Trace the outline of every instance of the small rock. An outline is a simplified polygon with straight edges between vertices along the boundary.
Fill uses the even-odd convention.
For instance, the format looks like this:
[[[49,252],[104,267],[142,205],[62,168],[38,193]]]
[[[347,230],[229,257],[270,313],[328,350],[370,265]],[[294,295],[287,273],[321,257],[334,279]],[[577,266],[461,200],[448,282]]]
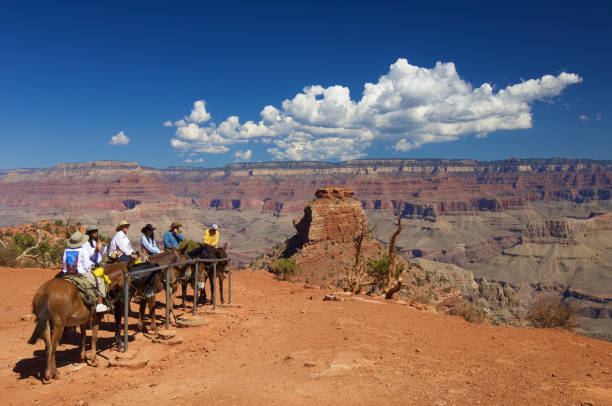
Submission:
[[[161,339],[162,340],[168,340],[172,338],[176,335],[176,330],[172,329],[168,329],[170,330],[159,330],[157,333],[157,338]]]
[[[304,366],[307,367],[314,367],[315,365],[315,364],[308,362],[304,363]]]
[[[183,342],[183,338],[181,337],[176,337],[169,339],[165,339],[153,338],[151,342],[161,344],[168,345],[175,345],[179,344]]]
[[[173,395],[171,398],[171,400],[175,400],[177,397],[177,395]]]
[[[416,350],[415,348],[415,353],[421,353],[421,350],[417,348]]]
[[[32,314],[29,314],[21,316],[21,320],[24,321],[32,321],[34,317],[33,316]]]
[[[284,359],[286,361],[291,360],[294,358],[290,355],[287,355]]]

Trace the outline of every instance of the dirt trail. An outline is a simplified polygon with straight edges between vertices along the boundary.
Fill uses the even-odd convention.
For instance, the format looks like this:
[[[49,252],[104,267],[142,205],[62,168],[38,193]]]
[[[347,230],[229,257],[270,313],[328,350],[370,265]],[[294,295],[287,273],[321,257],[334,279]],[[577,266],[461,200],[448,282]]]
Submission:
[[[457,317],[441,316],[396,303],[373,303],[348,299],[341,302],[322,301],[325,291],[305,288],[301,285],[275,281],[268,273],[244,271],[235,273],[233,299],[244,307],[227,309],[228,314],[206,314],[211,323],[207,326],[177,330],[184,343],[171,347],[153,343],[141,334],[137,334],[129,347],[150,356],[151,360],[145,368],[134,370],[101,367],[96,368],[74,363],[78,358],[76,342],[61,345],[57,357],[62,379],[43,386],[38,378],[42,365],[43,341],[32,347],[25,342],[33,330],[33,322],[20,320],[30,312],[30,301],[37,287],[56,272],[47,270],[0,268],[0,340],[2,347],[0,354],[0,396],[3,404],[63,404],[115,405],[151,402],[158,404],[263,404],[380,404],[448,405],[543,404],[578,405],[590,402],[594,405],[612,404],[612,344],[561,331],[509,328],[470,324]],[[114,353],[109,347],[111,333],[102,331],[100,356],[108,358]]]

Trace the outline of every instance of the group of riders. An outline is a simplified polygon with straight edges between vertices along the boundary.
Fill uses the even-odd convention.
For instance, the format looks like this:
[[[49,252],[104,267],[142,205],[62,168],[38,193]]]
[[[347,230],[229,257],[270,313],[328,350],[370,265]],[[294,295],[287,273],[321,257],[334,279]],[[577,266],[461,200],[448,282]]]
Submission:
[[[141,256],[133,248],[127,234],[130,226],[129,222],[123,220],[116,227],[116,233],[110,242],[108,249],[100,240],[98,227],[94,225],[88,226],[85,233],[77,231],[70,236],[67,246],[63,254],[63,264],[62,273],[78,275],[84,278],[93,286],[97,286],[98,299],[95,309],[96,313],[103,313],[108,311],[109,307],[103,303],[106,293],[103,270],[105,264],[119,261],[127,263],[131,260],[138,260]],[[148,224],[141,229],[142,234],[141,238],[142,257],[159,254],[163,251],[157,247],[154,234],[155,226]],[[185,239],[181,232],[182,225],[178,222],[173,222],[163,236],[163,249],[168,250],[179,248]],[[212,224],[212,226],[204,231],[202,242],[207,245],[217,247],[219,240],[219,233],[217,224]]]

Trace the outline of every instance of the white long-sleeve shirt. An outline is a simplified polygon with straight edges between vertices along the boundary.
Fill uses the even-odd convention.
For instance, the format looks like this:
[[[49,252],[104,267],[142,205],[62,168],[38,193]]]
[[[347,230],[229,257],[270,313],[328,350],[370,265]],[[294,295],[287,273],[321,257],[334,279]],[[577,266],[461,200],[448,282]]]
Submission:
[[[118,231],[112,239],[110,243],[109,250],[109,254],[111,255],[117,252],[118,248],[122,254],[129,255],[133,254],[133,250],[130,243],[129,239],[126,234],[122,231]]]
[[[65,248],[63,255],[63,267],[62,271],[65,273],[67,272],[71,272],[72,265],[76,262],[76,269],[77,273],[82,274],[86,273],[91,271],[92,264],[90,260],[88,248],[85,246],[90,244],[86,241],[81,247],[77,248]]]
[[[157,247],[155,242],[154,240],[150,240],[144,235],[142,235],[141,240],[141,245],[144,250],[150,255],[153,254],[158,254],[162,251]]]
[[[88,251],[88,255],[92,264],[96,264],[101,262],[106,250],[106,246],[102,245],[102,251],[100,252],[96,252],[96,248],[91,246],[91,242],[87,242],[84,246]]]

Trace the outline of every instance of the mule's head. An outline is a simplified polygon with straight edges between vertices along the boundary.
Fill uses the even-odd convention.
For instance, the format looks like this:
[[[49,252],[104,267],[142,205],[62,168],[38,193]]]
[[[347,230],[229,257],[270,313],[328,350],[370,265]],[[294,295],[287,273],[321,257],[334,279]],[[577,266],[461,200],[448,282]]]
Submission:
[[[227,247],[227,243],[226,243],[222,246],[224,247],[219,247],[215,249],[214,256],[215,258],[220,259],[226,259],[223,261],[221,261],[217,263],[217,271],[220,272],[227,273],[229,270],[228,263],[227,258],[228,260]]]

